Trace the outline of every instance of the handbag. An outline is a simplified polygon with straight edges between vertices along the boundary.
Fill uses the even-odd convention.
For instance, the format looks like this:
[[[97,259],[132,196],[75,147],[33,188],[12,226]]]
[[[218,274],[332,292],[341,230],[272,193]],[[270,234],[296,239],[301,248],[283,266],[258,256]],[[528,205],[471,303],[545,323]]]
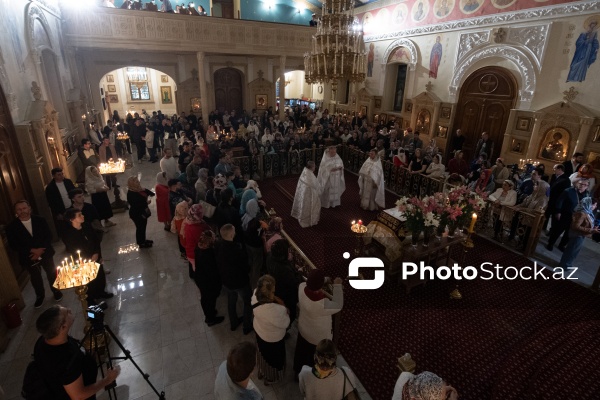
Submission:
[[[151,215],[151,210],[147,207],[143,210],[142,215],[142,217],[146,219],[150,217],[152,214]]]
[[[201,205],[203,209],[203,213],[204,217],[208,218],[212,218],[216,209],[216,207],[209,203],[203,200],[201,200],[197,203]]]
[[[342,391],[343,396],[342,400],[361,400],[359,393],[355,386],[353,385],[352,384],[347,375],[344,369],[345,368],[340,367],[341,370],[344,376],[344,378],[343,393]],[[346,384],[346,379],[349,382],[353,389],[353,390],[346,395],[343,395],[347,392],[345,390]]]

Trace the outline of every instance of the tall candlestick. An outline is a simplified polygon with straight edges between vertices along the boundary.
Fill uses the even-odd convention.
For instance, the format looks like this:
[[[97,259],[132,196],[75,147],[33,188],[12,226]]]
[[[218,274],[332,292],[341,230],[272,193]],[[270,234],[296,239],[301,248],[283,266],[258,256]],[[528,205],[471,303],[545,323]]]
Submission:
[[[71,264],[72,266],[76,263],[75,262],[72,255],[70,256],[71,260]]]

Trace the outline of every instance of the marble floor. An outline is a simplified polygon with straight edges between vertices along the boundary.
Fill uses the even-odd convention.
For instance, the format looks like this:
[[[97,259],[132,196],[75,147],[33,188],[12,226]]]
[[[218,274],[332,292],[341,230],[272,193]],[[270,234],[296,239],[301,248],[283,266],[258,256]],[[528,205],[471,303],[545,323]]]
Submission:
[[[107,277],[108,289],[116,295],[107,301],[109,307],[105,314],[105,321],[144,372],[150,375],[149,379],[159,392],[164,391],[167,399],[213,399],[213,387],[218,367],[225,358],[232,345],[245,340],[254,341],[254,333],[244,336],[240,327],[234,332],[230,331],[227,317],[223,324],[208,328],[204,321],[204,316],[199,303],[199,291],[188,276],[187,263],[180,259],[174,234],[164,231],[162,224],[155,221],[154,202],[151,206],[154,214],[147,230],[148,238],[154,240],[154,248],[127,252],[128,245],[135,243],[134,226],[127,213],[114,214],[113,220],[117,225],[107,230],[102,243],[105,267],[112,271]],[[50,291],[46,288],[46,301],[40,309],[33,309],[35,295],[29,283],[23,293],[27,305],[21,312],[23,324],[10,332],[11,338],[7,351],[0,355],[0,386],[5,390],[5,399],[19,399],[25,369],[38,336],[34,323],[43,310],[54,303]],[[130,360],[116,361],[122,368],[116,391],[119,399],[149,399],[158,398]],[[283,382],[267,387],[253,376],[265,399],[302,399],[291,366],[297,331],[294,324],[287,342],[288,368]],[[80,303],[72,289],[66,291],[61,304],[72,309],[75,314],[75,322],[70,334],[79,339],[83,336],[84,320]],[[143,186],[153,188],[159,165],[146,163],[136,165],[118,179],[124,187],[127,176],[140,173]],[[216,306],[222,315],[226,315],[226,297],[222,294]],[[113,356],[123,355],[114,341],[109,347]],[[61,243],[56,243],[57,261],[65,251]],[[107,392],[101,392],[100,399],[108,399]],[[360,385],[363,398],[369,398]],[[341,355],[339,365],[346,365]]]

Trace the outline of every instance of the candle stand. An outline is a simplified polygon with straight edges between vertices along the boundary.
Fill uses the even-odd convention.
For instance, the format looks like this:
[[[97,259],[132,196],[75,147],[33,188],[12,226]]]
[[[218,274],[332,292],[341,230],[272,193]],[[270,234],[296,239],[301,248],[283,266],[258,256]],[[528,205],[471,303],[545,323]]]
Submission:
[[[354,250],[355,256],[358,257],[363,254],[364,246],[363,236],[367,232],[368,228],[362,224],[362,220],[358,220],[358,222],[352,221],[351,226],[351,231],[356,234],[357,244]]]

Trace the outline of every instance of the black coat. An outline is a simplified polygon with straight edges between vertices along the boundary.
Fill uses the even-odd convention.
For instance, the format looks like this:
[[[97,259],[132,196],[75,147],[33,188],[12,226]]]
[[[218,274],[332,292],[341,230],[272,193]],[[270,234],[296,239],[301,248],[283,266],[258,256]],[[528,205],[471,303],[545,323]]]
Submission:
[[[550,187],[548,205],[548,210],[552,212],[555,206],[558,199],[563,192],[571,186],[571,182],[567,174],[563,174],[555,179],[552,183]]]
[[[569,177],[575,172],[578,172],[582,165],[581,162],[574,170],[573,165],[573,164],[571,160],[566,160],[568,161],[563,162],[564,170],[564,175],[567,175],[565,176]]]
[[[221,277],[222,284],[229,289],[240,289],[249,284],[249,276],[250,268],[247,255],[242,246],[236,242],[222,240],[216,243],[215,248],[217,256],[217,262],[219,273]]]
[[[43,259],[51,257],[56,253],[51,243],[52,237],[50,229],[46,221],[42,217],[31,215],[33,236],[29,233],[21,221],[18,219],[13,220],[6,228],[6,232],[9,246],[18,253],[20,265],[27,268],[35,262],[29,259],[31,248],[44,248],[46,249],[42,256]]]
[[[76,250],[79,250],[83,259],[90,259],[95,254],[101,254],[100,246],[100,242],[97,237],[95,232],[89,223],[84,222],[79,230],[70,225],[67,227],[61,237],[66,247],[66,252],[73,256],[76,260],[78,255]]]
[[[147,201],[149,197],[154,196],[154,193],[147,189],[144,190],[145,195],[139,192],[128,190],[127,195],[127,202],[130,204],[129,215],[131,219],[135,219],[140,217],[144,215],[145,211],[148,207]]]
[[[201,249],[196,247],[195,252],[196,268],[194,276],[195,283],[201,291],[202,295],[213,295],[218,296],[221,290],[221,280],[217,264],[216,253],[215,248]]]
[[[63,202],[62,197],[60,193],[54,179],[46,186],[45,195],[53,215],[56,216],[64,214],[66,209]],[[65,188],[68,192],[76,188],[71,180],[65,178],[64,181]]]

